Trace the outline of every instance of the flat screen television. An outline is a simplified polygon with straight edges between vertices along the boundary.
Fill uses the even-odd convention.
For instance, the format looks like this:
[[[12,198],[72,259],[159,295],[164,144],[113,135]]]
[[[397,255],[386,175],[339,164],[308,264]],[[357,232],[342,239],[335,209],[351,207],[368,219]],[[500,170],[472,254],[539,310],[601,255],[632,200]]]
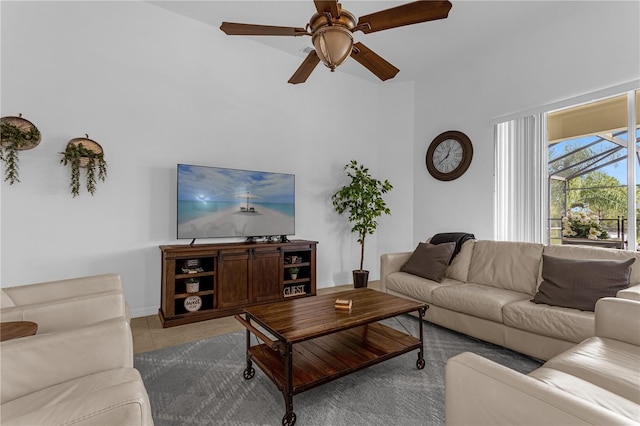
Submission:
[[[283,237],[295,234],[295,175],[289,174],[194,165],[177,164],[177,239],[194,239],[228,237],[241,237],[245,238],[279,236]]]

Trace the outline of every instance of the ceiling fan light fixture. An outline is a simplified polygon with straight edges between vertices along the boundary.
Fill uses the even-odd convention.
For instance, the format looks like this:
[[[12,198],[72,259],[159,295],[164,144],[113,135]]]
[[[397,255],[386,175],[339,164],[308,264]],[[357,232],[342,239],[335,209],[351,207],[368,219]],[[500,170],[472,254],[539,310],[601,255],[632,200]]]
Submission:
[[[450,0],[422,0],[396,5],[387,9],[358,17],[342,7],[338,0],[314,0],[316,11],[311,17],[305,28],[225,22],[219,28],[228,35],[267,36],[311,36],[313,47],[306,51],[306,57],[288,82],[292,84],[304,83],[320,61],[332,71],[343,63],[349,56],[373,73],[382,81],[394,78],[400,70],[360,42],[354,43],[352,33],[359,30],[365,34],[446,18],[452,6]]]
[[[338,66],[344,62],[350,56],[353,46],[353,37],[350,30],[339,25],[331,25],[319,29],[312,35],[312,42],[315,47],[318,56],[325,65],[333,71]]]

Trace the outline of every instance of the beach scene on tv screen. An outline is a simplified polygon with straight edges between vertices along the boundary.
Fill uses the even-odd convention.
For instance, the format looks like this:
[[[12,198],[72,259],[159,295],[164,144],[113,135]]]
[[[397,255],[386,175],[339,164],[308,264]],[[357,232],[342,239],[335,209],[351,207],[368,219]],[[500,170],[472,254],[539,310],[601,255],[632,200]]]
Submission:
[[[217,237],[291,235],[295,233],[295,175],[286,174],[178,164],[177,238],[212,238]]]

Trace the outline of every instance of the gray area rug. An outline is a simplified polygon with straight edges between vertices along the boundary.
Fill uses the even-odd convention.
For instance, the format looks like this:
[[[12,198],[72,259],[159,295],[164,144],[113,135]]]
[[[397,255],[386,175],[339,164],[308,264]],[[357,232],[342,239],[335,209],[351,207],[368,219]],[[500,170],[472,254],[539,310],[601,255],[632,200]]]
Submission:
[[[416,369],[417,351],[405,354],[294,396],[293,404],[297,419],[296,425],[404,425],[444,425],[444,372],[447,359],[460,353],[470,351],[525,374],[542,365],[540,361],[494,345],[424,322],[424,330],[426,367],[422,370]],[[134,359],[135,367],[140,371],[150,397],[155,425],[280,425],[285,412],[284,398],[277,388],[255,364],[256,374],[250,381],[243,378],[243,371],[246,365],[245,350],[245,331],[230,334],[136,355]],[[418,320],[409,315],[383,321],[387,325],[400,329],[407,329],[417,336]]]

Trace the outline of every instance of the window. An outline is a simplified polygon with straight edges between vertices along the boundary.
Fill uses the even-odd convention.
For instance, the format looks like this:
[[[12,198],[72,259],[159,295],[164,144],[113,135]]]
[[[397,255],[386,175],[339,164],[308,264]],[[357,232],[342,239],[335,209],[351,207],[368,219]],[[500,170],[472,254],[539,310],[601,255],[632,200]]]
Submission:
[[[548,163],[549,185],[549,243],[560,245],[565,237],[574,237],[575,230],[563,229],[562,218],[570,212],[583,212],[597,217],[604,233],[600,233],[593,229],[591,238],[609,238],[620,242],[619,247],[624,247],[627,241],[632,248],[638,239],[638,226],[630,226],[629,220],[636,221],[638,216],[636,208],[637,200],[638,177],[633,169],[638,167],[640,158],[635,143],[631,150],[631,165],[629,159],[628,128],[629,110],[635,107],[634,103],[640,92],[630,93],[548,113]],[[640,130],[635,122],[634,140],[639,140]],[[636,237],[629,241],[629,229]],[[631,192],[631,203],[628,190]]]
[[[496,240],[528,241],[559,244],[563,242],[561,218],[570,210],[587,210],[598,216],[610,237],[628,241],[628,248],[635,249],[639,237],[637,219],[640,214],[637,210],[640,199],[638,192],[640,180],[635,170],[640,169],[640,107],[640,91],[636,90],[621,95],[560,110],[520,118],[497,124],[495,138],[496,169],[495,174],[495,216],[494,231]]]

